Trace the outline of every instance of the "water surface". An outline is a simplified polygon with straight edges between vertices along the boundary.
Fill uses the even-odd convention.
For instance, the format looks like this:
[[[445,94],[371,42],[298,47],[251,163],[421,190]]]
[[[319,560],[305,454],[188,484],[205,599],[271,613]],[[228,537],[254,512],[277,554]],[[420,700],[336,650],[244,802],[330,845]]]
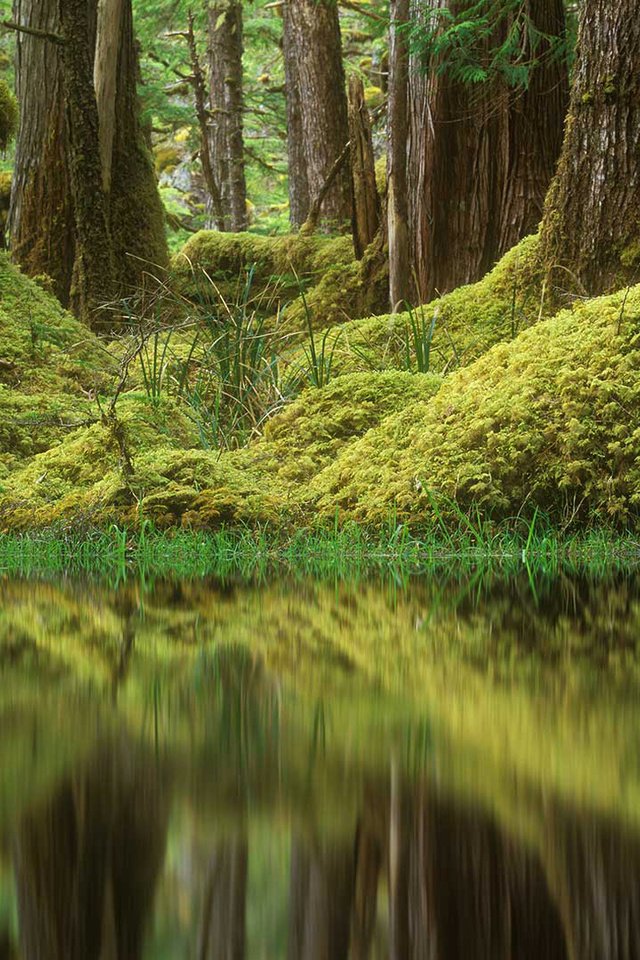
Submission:
[[[618,573],[598,582],[578,577],[509,579],[471,571],[458,576],[400,581],[391,577],[347,583],[292,579],[263,583],[233,581],[127,582],[116,587],[88,581],[0,580],[0,958],[59,960],[190,958],[197,960],[611,960],[640,957],[640,579]]]

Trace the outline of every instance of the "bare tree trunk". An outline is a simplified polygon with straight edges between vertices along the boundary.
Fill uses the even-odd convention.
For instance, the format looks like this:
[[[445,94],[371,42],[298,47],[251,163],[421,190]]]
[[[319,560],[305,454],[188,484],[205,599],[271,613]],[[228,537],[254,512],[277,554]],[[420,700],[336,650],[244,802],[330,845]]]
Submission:
[[[60,31],[64,41],[63,54],[63,78],[69,130],[69,162],[74,205],[76,244],[73,285],[71,301],[80,316],[90,321],[97,306],[114,296],[113,254],[108,225],[108,217],[100,157],[98,110],[93,82],[93,59],[91,53],[89,0],[60,0]]]
[[[298,229],[306,222],[311,202],[305,155],[298,71],[298,53],[296,49],[294,27],[290,17],[291,4],[285,1],[283,9],[283,52],[285,75],[287,118],[288,184],[290,219],[291,227]]]
[[[407,141],[409,128],[408,117],[408,52],[403,31],[409,19],[410,0],[390,0],[389,104],[388,110],[387,201],[387,218],[389,261],[389,295],[391,311],[401,308],[410,298],[411,282],[409,251],[409,231],[407,189]]]
[[[301,131],[308,186],[308,198],[318,197],[332,167],[349,140],[344,68],[342,60],[340,29],[337,4],[331,0],[285,0],[288,50],[295,51],[296,68],[294,77],[287,77],[287,96],[293,96],[299,106]],[[325,229],[344,230],[351,221],[351,178],[348,168],[340,172],[323,201],[322,218]],[[289,130],[290,154],[291,140],[296,131]]]
[[[102,167],[104,191],[108,196],[111,184],[112,158],[116,119],[116,101],[120,40],[123,5],[124,0],[99,0],[96,48],[94,64],[94,81],[99,121],[100,153]]]
[[[210,6],[209,13],[211,128],[210,148],[217,182],[220,186],[223,207],[228,228],[234,232],[245,230],[247,225],[246,210],[246,186],[244,162],[243,123],[243,30],[242,7],[239,0],[222,0]]]
[[[553,280],[566,287],[570,285],[569,272],[589,294],[597,294],[636,280],[640,275],[640,20],[637,0],[590,0],[582,4],[577,54],[569,114],[558,172],[547,197],[542,233],[543,252],[548,270],[553,272]]]
[[[364,88],[362,80],[353,75],[349,82],[349,132],[352,178],[353,184],[353,227],[354,250],[357,259],[361,259],[365,249],[373,242],[380,225],[380,203],[377,190],[375,172],[375,164],[369,115],[364,100]]]
[[[291,858],[291,885],[290,930],[288,953],[290,960],[347,960],[349,953],[350,923],[354,881],[354,852],[348,844],[344,847],[316,845],[311,849],[306,843],[294,839]]]
[[[31,275],[46,274],[53,279],[55,292],[64,305],[68,305],[75,254],[74,223],[70,177],[67,159],[67,128],[60,51],[57,45],[24,33],[16,33],[16,85],[22,116],[17,139],[9,222],[10,241],[13,258]],[[52,34],[60,33],[58,0],[14,0],[13,16],[16,23]]]

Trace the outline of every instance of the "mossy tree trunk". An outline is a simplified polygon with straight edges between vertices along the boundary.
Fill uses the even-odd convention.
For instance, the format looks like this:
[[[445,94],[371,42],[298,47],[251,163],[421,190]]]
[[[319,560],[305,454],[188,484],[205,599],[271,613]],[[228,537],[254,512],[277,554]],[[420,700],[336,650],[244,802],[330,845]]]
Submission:
[[[391,128],[391,137],[407,144],[407,178],[409,241],[409,261],[414,282],[413,299],[423,302],[463,284],[478,281],[507,249],[538,226],[544,201],[559,156],[567,98],[567,64],[549,55],[548,45],[543,41],[536,49],[521,52],[523,59],[532,61],[528,89],[512,89],[495,76],[480,84],[464,83],[428,54],[412,50],[408,74],[408,133]],[[527,14],[538,31],[556,37],[565,33],[563,0],[528,0]],[[482,40],[479,55],[490,58],[492,49],[503,41],[510,24],[506,20],[496,24],[494,32]],[[410,20],[427,25],[431,10],[415,0],[411,0]],[[439,0],[438,6],[456,15],[467,5],[454,0]]]
[[[210,128],[210,150],[217,182],[219,184],[226,226],[232,233],[245,230],[247,224],[243,129],[243,26],[242,7],[239,0],[220,0],[209,8],[210,80],[211,119]]]
[[[347,104],[338,8],[334,0],[285,0],[285,24],[288,34],[285,46],[293,55],[288,58],[287,93],[299,107],[300,127],[288,130],[290,156],[297,156],[298,144],[292,140],[301,133],[308,188],[309,206],[319,196],[332,168],[342,153],[349,139]],[[345,230],[350,228],[352,208],[350,172],[346,164],[335,178],[322,203],[322,222],[325,230]]]
[[[63,41],[62,56],[62,69],[69,133],[69,164],[73,197],[76,240],[74,273],[70,302],[78,314],[89,321],[100,304],[112,298],[114,294],[114,266],[100,151],[98,108],[93,80],[93,60],[91,34],[90,0],[60,0],[60,30]]]
[[[59,46],[25,33],[16,33],[16,88],[22,116],[17,139],[9,222],[10,242],[13,256],[29,275],[47,274],[53,279],[55,292],[64,305],[68,306],[75,253],[75,234],[67,144],[68,140],[63,88],[62,66]],[[60,34],[59,0],[14,0],[13,17],[17,23],[46,33]]]
[[[87,315],[94,306],[135,286],[149,264],[165,264],[167,259],[164,218],[147,137],[141,126],[136,86],[138,68],[133,33],[131,0],[109,0],[98,14],[98,0],[15,0],[14,16],[20,23],[54,35],[69,34],[69,42],[59,44],[19,32],[16,77],[22,104],[22,121],[16,149],[16,171],[10,222],[12,256],[31,275],[46,273],[54,279],[56,293],[63,303]]]
[[[577,53],[569,113],[558,171],[546,201],[542,233],[543,254],[553,283],[562,289],[573,288],[577,279],[579,293],[599,294],[640,278],[640,12],[637,0],[589,0],[582,4]]]

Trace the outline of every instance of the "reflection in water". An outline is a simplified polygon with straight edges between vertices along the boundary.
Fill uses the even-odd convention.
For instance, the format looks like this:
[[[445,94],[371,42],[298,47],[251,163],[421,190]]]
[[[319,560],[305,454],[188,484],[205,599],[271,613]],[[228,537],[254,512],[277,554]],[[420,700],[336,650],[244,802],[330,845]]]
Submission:
[[[640,718],[634,633],[640,623],[637,585],[625,580],[602,587],[567,580],[544,602],[544,589],[533,600],[520,584],[488,584],[473,596],[459,584],[417,584],[404,593],[369,584],[340,588],[309,583],[256,588],[198,584],[160,585],[155,592],[6,583],[0,620],[0,960],[442,960],[635,960],[640,957],[640,782],[637,733]]]

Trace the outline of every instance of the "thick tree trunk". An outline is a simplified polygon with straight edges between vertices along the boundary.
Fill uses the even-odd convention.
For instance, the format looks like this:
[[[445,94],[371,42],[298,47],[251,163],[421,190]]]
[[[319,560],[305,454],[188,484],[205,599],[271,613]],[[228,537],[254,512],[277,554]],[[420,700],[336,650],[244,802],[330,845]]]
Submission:
[[[300,113],[300,125],[308,185],[308,196],[311,201],[319,195],[330,171],[349,139],[345,77],[342,59],[340,29],[337,4],[331,0],[285,0],[285,22],[287,26],[289,50],[295,51],[296,77],[287,78],[287,94],[296,98]],[[342,169],[323,201],[322,220],[326,230],[346,230],[351,224],[351,177],[348,169]],[[290,154],[294,148],[291,141],[296,131],[289,129]]]
[[[138,286],[144,273],[168,262],[164,209],[160,198],[148,136],[141,123],[137,84],[139,71],[137,49],[135,41],[131,0],[122,0],[115,114],[116,120],[113,141],[112,171],[108,211],[115,266],[115,277],[119,294],[128,295]]]
[[[12,255],[30,275],[46,273],[54,279],[56,292],[63,303],[81,311],[87,298],[96,305],[137,284],[148,263],[164,264],[167,259],[164,219],[149,148],[142,130],[136,90],[137,69],[130,0],[121,0],[117,11],[112,0],[104,0],[99,10],[97,0],[15,0],[14,17],[21,23],[55,35],[63,32],[61,12],[66,10],[66,28],[72,41],[64,46],[19,32],[16,77],[23,115],[16,150],[15,176],[10,221]],[[111,146],[109,170],[105,166],[108,142]],[[63,78],[65,71],[72,96],[68,97]],[[107,248],[113,249],[111,263]],[[87,270],[96,277],[89,281]],[[72,179],[72,156],[75,172]]]
[[[389,298],[392,311],[399,309],[410,299],[411,281],[409,250],[409,233],[407,187],[407,141],[409,129],[408,118],[408,55],[404,30],[409,20],[410,0],[390,0],[390,26],[389,76],[387,183],[387,218],[389,261]]]
[[[545,44],[525,55],[540,61],[532,67],[528,90],[513,90],[497,79],[480,84],[461,83],[448,69],[438,70],[438,64],[418,53],[412,54],[408,78],[409,126],[407,151],[410,249],[409,258],[416,285],[414,297],[422,303],[459,285],[479,280],[508,248],[536,228],[560,149],[567,92],[566,65],[547,56]],[[561,36],[564,30],[563,0],[528,0],[528,14],[539,31]],[[508,23],[502,22],[485,41],[487,52],[503,39]],[[412,0],[411,18],[425,21],[432,14],[416,0]],[[456,13],[465,5],[450,0],[439,0],[439,6]]]
[[[70,178],[67,157],[67,131],[60,52],[57,45],[24,33],[16,33],[16,76],[17,93],[22,115],[17,141],[9,222],[10,242],[13,256],[29,275],[47,274],[53,279],[55,292],[64,305],[68,305],[75,254],[75,237]],[[54,34],[60,33],[58,0],[14,0],[13,18],[19,24]]]
[[[76,242],[74,273],[71,302],[79,315],[90,321],[96,308],[114,295],[114,267],[100,152],[98,109],[93,81],[93,61],[90,37],[90,0],[60,0],[60,31],[64,42],[62,70],[69,131],[69,161],[74,207]]]
[[[227,228],[234,232],[245,230],[247,225],[246,208],[246,186],[244,162],[243,123],[243,30],[242,7],[239,0],[224,0],[210,6],[209,12],[211,130],[210,148],[216,179],[220,189]]]
[[[299,229],[304,224],[308,216],[311,202],[305,155],[298,71],[298,54],[295,42],[294,26],[291,20],[291,3],[285,2],[283,10],[283,54],[285,75],[287,122],[288,182],[290,221],[292,228]]]
[[[349,132],[353,193],[353,230],[354,250],[357,259],[361,259],[365,250],[375,237],[380,225],[380,203],[376,186],[375,165],[370,120],[364,98],[364,87],[361,79],[353,75],[349,82]]]
[[[542,232],[543,252],[553,283],[565,289],[572,286],[570,276],[576,278],[584,293],[597,294],[638,279],[640,275],[640,12],[637,0],[590,0],[581,5],[581,16],[570,109],[558,171],[547,198]]]

